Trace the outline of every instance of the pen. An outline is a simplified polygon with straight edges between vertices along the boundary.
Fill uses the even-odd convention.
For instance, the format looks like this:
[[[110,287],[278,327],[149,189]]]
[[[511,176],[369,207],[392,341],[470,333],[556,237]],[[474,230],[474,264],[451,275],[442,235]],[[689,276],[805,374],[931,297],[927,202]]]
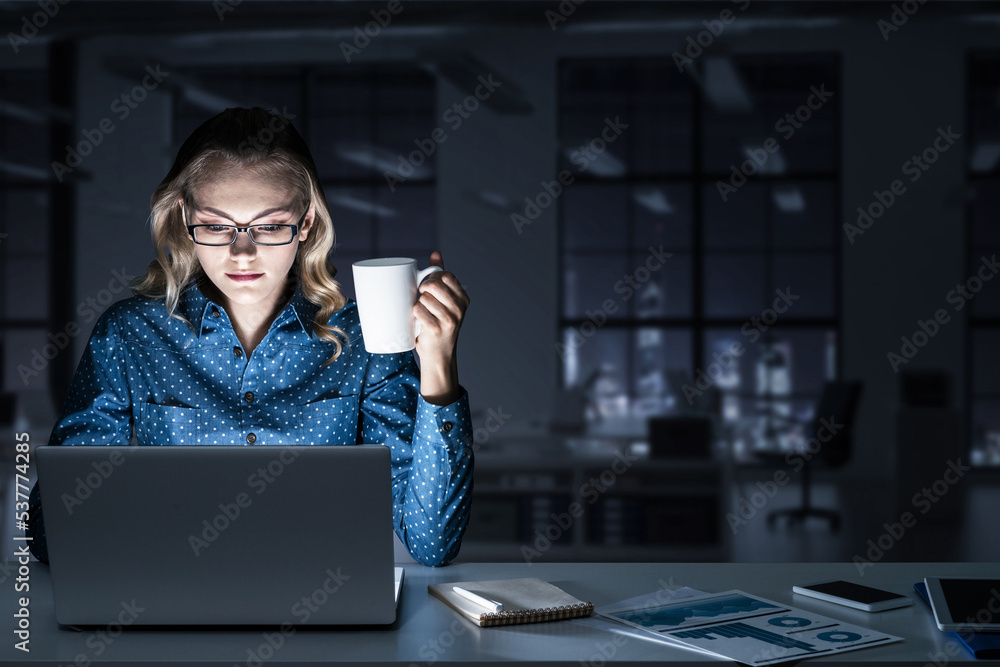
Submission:
[[[457,594],[493,612],[499,612],[503,610],[503,606],[502,603],[480,596],[472,592],[454,585],[453,589]]]

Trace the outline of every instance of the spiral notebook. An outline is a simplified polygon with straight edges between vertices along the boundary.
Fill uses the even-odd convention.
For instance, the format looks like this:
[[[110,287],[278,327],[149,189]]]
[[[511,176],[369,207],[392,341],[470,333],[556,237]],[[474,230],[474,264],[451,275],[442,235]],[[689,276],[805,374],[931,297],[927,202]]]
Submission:
[[[554,585],[538,578],[522,578],[516,579],[443,583],[428,585],[430,593],[481,627],[522,624],[561,620],[589,616],[594,612],[594,604],[581,601]],[[499,602],[503,605],[503,611],[490,612],[454,592],[456,586],[483,597]]]

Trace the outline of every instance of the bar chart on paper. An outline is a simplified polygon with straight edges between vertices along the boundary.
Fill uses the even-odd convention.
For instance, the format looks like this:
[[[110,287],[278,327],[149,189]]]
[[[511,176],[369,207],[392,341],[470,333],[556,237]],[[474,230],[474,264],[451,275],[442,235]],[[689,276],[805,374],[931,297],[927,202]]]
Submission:
[[[722,594],[705,599],[693,600],[653,609],[645,608],[632,611],[617,612],[615,615],[623,620],[641,625],[647,628],[660,630],[720,621],[764,613],[781,611],[783,608],[769,602],[744,595],[735,595]]]
[[[741,622],[728,624],[704,629],[696,629],[671,633],[671,636],[680,639],[702,639],[711,640],[717,637],[724,638],[749,638],[784,648],[797,649],[808,651],[816,650],[813,644],[800,641],[765,630],[758,629]]]
[[[655,606],[645,605],[607,611],[605,615],[642,628],[671,643],[751,665],[765,665],[808,657],[841,652],[894,642],[901,638],[885,634],[737,591],[681,599]]]

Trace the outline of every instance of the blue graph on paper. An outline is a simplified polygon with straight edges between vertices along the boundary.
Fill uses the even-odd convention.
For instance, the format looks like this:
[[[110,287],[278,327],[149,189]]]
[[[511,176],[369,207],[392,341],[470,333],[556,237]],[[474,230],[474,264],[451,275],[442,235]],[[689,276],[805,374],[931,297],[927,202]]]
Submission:
[[[716,597],[700,602],[696,600],[652,609],[633,609],[614,613],[613,615],[626,621],[646,627],[678,627],[699,620],[705,621],[727,616],[745,616],[756,612],[784,608],[756,599],[741,595],[729,595],[722,597]]]
[[[712,595],[682,598],[659,604],[650,603],[649,596],[626,601],[616,608],[610,606],[598,612],[602,615],[618,619],[639,627],[666,642],[714,655],[755,667],[775,664],[802,657],[814,657],[899,641],[901,638],[845,623],[770,600],[761,599],[738,590]]]
[[[820,649],[813,644],[797,640],[765,630],[753,627],[741,622],[735,622],[729,624],[700,629],[685,630],[667,633],[669,636],[681,639],[703,639],[712,640],[720,638],[746,638],[753,639],[776,646],[788,649],[797,649],[812,652]]]
[[[804,618],[785,616],[768,619],[768,624],[778,627],[790,628],[799,627],[806,627],[813,624],[813,622]]]

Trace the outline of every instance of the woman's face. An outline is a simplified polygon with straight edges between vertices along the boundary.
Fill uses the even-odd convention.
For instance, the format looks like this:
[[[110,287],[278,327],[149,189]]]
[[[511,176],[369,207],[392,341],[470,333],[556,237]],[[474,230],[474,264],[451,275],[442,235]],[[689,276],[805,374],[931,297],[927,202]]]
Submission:
[[[197,256],[206,274],[229,304],[260,307],[269,312],[282,300],[289,273],[294,261],[299,244],[307,239],[313,217],[311,211],[302,222],[291,243],[285,245],[269,246],[253,244],[247,233],[238,233],[233,245],[213,246],[195,244]],[[186,211],[188,224],[235,225],[242,228],[252,224],[294,225],[302,218],[303,206],[292,192],[256,177],[228,178],[212,181],[198,189]]]

